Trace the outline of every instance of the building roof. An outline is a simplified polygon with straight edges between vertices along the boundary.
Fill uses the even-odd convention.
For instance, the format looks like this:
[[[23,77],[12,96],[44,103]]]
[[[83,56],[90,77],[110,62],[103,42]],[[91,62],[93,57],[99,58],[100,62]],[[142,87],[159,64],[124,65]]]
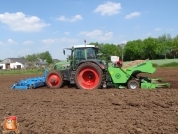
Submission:
[[[24,59],[22,58],[8,58],[4,59],[1,63],[0,61],[1,64],[12,63],[18,62],[24,64],[28,62]]]
[[[13,62],[26,63],[27,61],[25,59],[21,58],[6,58],[9,59]]]

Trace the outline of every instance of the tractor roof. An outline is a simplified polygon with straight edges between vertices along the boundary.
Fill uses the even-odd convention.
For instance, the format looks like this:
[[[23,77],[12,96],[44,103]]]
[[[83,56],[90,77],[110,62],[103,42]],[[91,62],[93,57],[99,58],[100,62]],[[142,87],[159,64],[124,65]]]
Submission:
[[[75,45],[77,46],[73,46],[73,48],[77,48],[90,47],[94,47],[95,49],[95,45]]]

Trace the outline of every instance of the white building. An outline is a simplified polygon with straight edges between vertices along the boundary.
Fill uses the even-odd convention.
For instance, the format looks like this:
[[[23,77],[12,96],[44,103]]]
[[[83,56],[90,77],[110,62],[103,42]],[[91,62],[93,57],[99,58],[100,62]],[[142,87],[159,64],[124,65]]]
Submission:
[[[8,58],[4,60],[0,63],[0,69],[20,69],[24,68],[27,62],[25,59],[21,58]]]
[[[1,64],[0,62],[0,69],[5,69],[5,64]]]

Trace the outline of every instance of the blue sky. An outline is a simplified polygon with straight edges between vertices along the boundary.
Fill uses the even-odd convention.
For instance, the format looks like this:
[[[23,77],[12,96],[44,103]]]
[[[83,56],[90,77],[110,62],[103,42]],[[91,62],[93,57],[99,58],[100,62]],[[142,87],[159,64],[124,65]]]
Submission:
[[[169,34],[174,38],[178,33],[178,0],[112,0],[108,1],[100,0],[0,0],[0,59],[2,60],[6,58],[16,58],[20,56],[24,56],[29,54],[38,53],[49,51],[53,58],[62,60],[66,59],[62,52],[63,48],[84,44],[84,39],[86,39],[87,43],[93,42],[118,44],[137,39],[143,39],[149,37],[157,37],[164,34]]]

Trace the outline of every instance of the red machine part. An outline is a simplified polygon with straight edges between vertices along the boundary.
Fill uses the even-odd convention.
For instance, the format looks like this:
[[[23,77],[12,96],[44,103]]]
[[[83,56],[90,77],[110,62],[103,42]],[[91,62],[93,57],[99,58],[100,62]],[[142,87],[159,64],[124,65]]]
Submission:
[[[53,88],[60,88],[63,82],[62,78],[62,74],[60,72],[56,71],[53,71],[49,72],[49,73],[46,78],[46,83],[48,87]]]
[[[79,66],[76,72],[76,78],[75,76],[77,86],[81,89],[90,90],[96,89],[100,87],[102,80],[102,72],[101,68],[97,65],[93,63],[87,62],[88,63],[83,63],[83,64]]]
[[[122,59],[121,61],[120,59],[117,63],[118,66],[121,67],[122,67],[123,63]]]

